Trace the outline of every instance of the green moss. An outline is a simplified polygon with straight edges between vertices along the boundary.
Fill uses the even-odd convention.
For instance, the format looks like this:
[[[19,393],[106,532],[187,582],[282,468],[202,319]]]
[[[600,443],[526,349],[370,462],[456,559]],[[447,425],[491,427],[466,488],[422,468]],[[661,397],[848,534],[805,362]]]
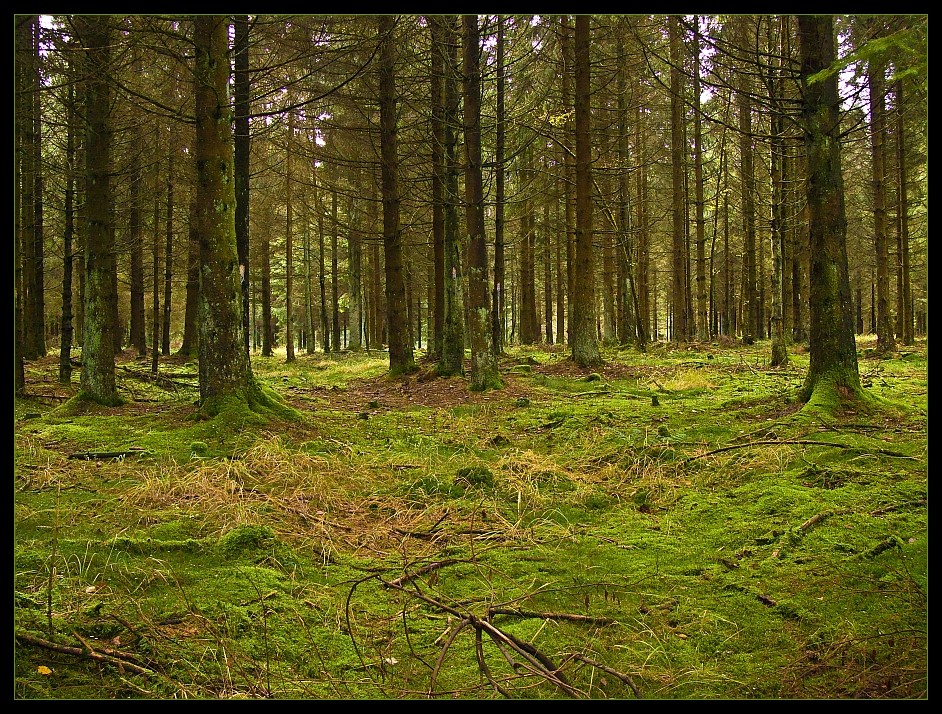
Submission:
[[[57,418],[43,404],[17,403],[14,429],[14,621],[16,630],[81,648],[76,634],[134,654],[162,675],[153,678],[17,642],[13,659],[17,698],[231,698],[339,699],[419,698],[430,690],[429,668],[444,652],[435,691],[474,700],[496,696],[482,677],[473,626],[454,632],[455,612],[480,616],[497,603],[529,613],[569,613],[609,619],[608,624],[494,613],[488,622],[546,654],[587,651],[611,670],[629,673],[645,699],[926,698],[928,569],[927,371],[923,360],[884,360],[880,398],[912,407],[908,411],[836,402],[828,415],[797,412],[782,397],[797,390],[808,356],[797,350],[784,370],[769,370],[756,358],[768,349],[761,341],[751,348],[708,346],[710,355],[653,344],[648,352],[606,349],[604,394],[570,371],[564,346],[509,348],[505,364],[536,355],[552,377],[509,375],[514,392],[435,401],[397,408],[426,387],[389,382],[382,353],[298,356],[297,364],[253,356],[258,381],[317,404],[298,421],[254,411],[238,399],[209,419],[194,420],[196,392],[134,383],[151,400],[126,410],[93,409]],[[560,698],[557,687],[520,676],[486,636],[480,644],[489,670],[514,698]],[[630,688],[611,673],[568,662],[563,671],[589,698],[634,698]],[[145,446],[148,454],[102,464],[66,459],[73,450],[113,450]],[[355,417],[372,399],[384,406],[366,422]],[[792,443],[803,440],[829,441],[847,448]],[[657,434],[668,415],[670,442]],[[465,380],[448,386],[466,397]],[[402,576],[404,589],[386,586]]]
[[[218,543],[219,550],[226,556],[232,558],[240,555],[246,552],[269,547],[273,544],[275,536],[271,528],[266,526],[242,525],[230,530],[221,537]]]

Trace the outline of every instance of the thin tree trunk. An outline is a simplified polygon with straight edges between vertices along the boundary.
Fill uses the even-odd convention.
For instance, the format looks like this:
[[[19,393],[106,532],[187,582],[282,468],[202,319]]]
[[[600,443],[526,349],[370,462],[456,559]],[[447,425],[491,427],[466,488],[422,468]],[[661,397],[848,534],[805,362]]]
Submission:
[[[893,352],[896,348],[893,326],[890,313],[890,288],[885,186],[886,172],[885,67],[884,62],[876,58],[870,58],[867,69],[870,103],[873,189],[874,237],[877,275],[876,286],[877,293],[876,326],[878,350],[884,353]],[[870,22],[875,29],[881,21],[874,19]]]
[[[199,244],[197,204],[192,199],[189,206],[187,277],[185,292],[185,307],[183,341],[177,354],[190,358],[198,357],[198,333],[197,316],[199,308]]]
[[[73,341],[73,302],[72,298],[74,214],[74,176],[76,113],[74,89],[70,84],[68,91],[66,154],[66,184],[64,202],[63,265],[61,327],[59,365],[59,382],[66,385],[71,384],[72,367],[71,362],[71,353]],[[140,290],[140,321],[143,322],[143,277],[140,265],[141,257],[139,212],[136,212],[136,230],[132,229],[132,242],[135,242],[138,263]],[[136,191],[132,191],[132,211],[138,211]],[[134,284],[134,273],[132,269],[132,284]],[[143,324],[138,328],[143,334]],[[139,174],[135,177],[139,180]]]
[[[504,292],[505,270],[504,241],[504,213],[505,191],[504,159],[505,139],[505,106],[504,31],[504,17],[498,14],[497,23],[497,35],[496,58],[497,65],[496,110],[497,114],[495,170],[496,174],[494,271],[494,284],[491,308],[491,338],[493,351],[496,357],[504,353]]]
[[[157,375],[159,368],[160,344],[160,324],[161,320],[160,305],[160,274],[161,236],[159,228],[160,210],[160,198],[155,190],[154,195],[153,218],[152,263],[152,319],[151,342],[151,373]],[[159,179],[159,164],[153,168],[155,188]]]
[[[285,211],[285,330],[286,363],[295,361],[294,333],[293,288],[293,192],[292,159],[294,136],[294,114],[289,111],[287,119],[286,154],[285,195],[286,200]]]
[[[904,345],[914,345],[913,314],[908,216],[909,206],[908,201],[906,139],[903,116],[904,94],[903,79],[898,79],[895,86],[897,113],[896,129],[897,139],[897,154],[898,188],[897,222],[899,265],[901,276],[901,286],[897,309],[902,318],[902,328],[900,332]]]
[[[684,216],[685,198],[683,169],[685,152],[683,136],[683,102],[680,73],[681,60],[679,18],[673,14],[669,19],[669,29],[671,64],[670,76],[671,88],[671,146],[672,168],[672,214],[673,220],[672,243],[672,280],[671,301],[673,306],[672,341],[682,342],[687,340],[686,297],[685,223]]]
[[[326,284],[324,226],[322,199],[318,187],[315,169],[314,190],[314,201],[317,214],[318,248],[318,268],[320,319],[323,350],[325,354],[331,351],[331,340],[332,332],[329,325],[328,318],[326,294]]]
[[[463,15],[464,128],[466,165],[465,178],[466,228],[468,235],[468,272],[469,332],[471,351],[471,390],[480,391],[503,386],[498,370],[496,357],[491,344],[491,321],[488,290],[488,270],[482,166],[481,129],[481,79],[480,60],[481,46],[477,15]]]
[[[444,376],[464,374],[464,342],[463,307],[461,297],[462,270],[461,265],[461,242],[459,237],[458,194],[458,167],[457,150],[460,94],[458,84],[461,69],[458,63],[458,43],[457,16],[449,15],[441,19],[444,56],[444,168],[445,173],[443,190],[444,212],[444,316],[442,348],[438,366],[438,373]]]
[[[246,355],[249,355],[250,325],[249,313],[250,293],[249,251],[250,144],[250,129],[249,116],[251,109],[250,98],[249,51],[250,28],[248,15],[237,15],[234,20],[234,74],[233,78],[234,98],[234,162],[236,205],[235,212],[237,249],[240,268],[241,309]]]
[[[166,188],[166,208],[167,212],[165,249],[164,256],[164,293],[161,350],[162,355],[166,356],[170,354],[170,338],[171,316],[172,288],[174,229],[173,223],[174,201],[174,153],[173,140],[171,136],[171,145],[168,154],[168,166]]]
[[[338,233],[339,229],[338,214],[338,193],[335,189],[331,194],[331,301],[333,350],[338,353],[341,349],[341,341],[339,311],[338,263],[339,259],[338,250]]]
[[[572,358],[579,366],[586,367],[601,363],[601,358],[596,337],[595,312],[592,181],[591,162],[590,47],[590,15],[577,15],[575,19],[575,103],[576,167],[576,213],[575,280],[576,286],[573,304],[573,331]]]

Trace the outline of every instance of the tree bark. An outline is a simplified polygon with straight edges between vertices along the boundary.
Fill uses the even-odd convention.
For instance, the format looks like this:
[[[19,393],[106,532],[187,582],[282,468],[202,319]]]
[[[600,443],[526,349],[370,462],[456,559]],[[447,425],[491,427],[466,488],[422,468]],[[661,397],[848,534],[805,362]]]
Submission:
[[[672,283],[671,297],[673,318],[671,335],[674,342],[684,342],[688,339],[686,282],[687,262],[685,256],[685,213],[684,168],[685,145],[683,134],[684,119],[681,74],[680,29],[678,16],[672,15],[669,19],[669,30],[671,65],[670,75],[671,89],[671,148],[672,170],[672,215],[673,219],[672,242]]]
[[[117,300],[114,288],[115,250],[111,211],[112,201],[111,162],[112,129],[110,113],[112,101],[110,72],[111,60],[112,27],[110,17],[99,16],[76,16],[75,21],[87,59],[86,128],[86,174],[85,311],[84,339],[82,353],[81,398],[105,405],[118,405],[121,401],[116,389],[113,311]]]
[[[294,114],[290,111],[287,118],[285,192],[285,297],[286,363],[295,361],[294,333],[293,288],[293,193],[292,159],[294,136]]]
[[[491,347],[491,324],[488,294],[488,272],[482,167],[481,128],[481,79],[480,60],[481,46],[477,15],[463,15],[464,128],[466,165],[465,184],[466,228],[468,235],[468,272],[469,328],[471,348],[471,390],[480,391],[503,386],[498,370],[496,357]]]
[[[809,211],[811,270],[809,368],[803,389],[803,399],[828,404],[837,396],[856,396],[860,390],[846,251],[846,223],[841,162],[838,79],[836,73],[815,81],[809,78],[829,68],[836,58],[836,45],[832,16],[798,16],[803,97],[802,115],[807,161],[807,200]]]
[[[505,187],[504,156],[506,135],[505,124],[505,87],[506,83],[504,61],[504,17],[498,14],[496,56],[497,69],[496,106],[496,123],[495,170],[496,174],[495,215],[494,282],[491,307],[491,334],[492,348],[496,357],[504,353],[504,290],[505,274],[504,219]]]
[[[445,174],[443,190],[444,212],[444,321],[441,353],[437,372],[443,376],[459,375],[464,373],[464,347],[465,343],[462,294],[461,241],[459,236],[458,193],[458,175],[459,171],[457,153],[460,96],[458,81],[461,71],[458,61],[458,16],[448,15],[441,18],[444,60],[444,109],[443,113],[444,131],[444,168]]]
[[[230,397],[242,398],[252,407],[254,381],[243,335],[241,278],[235,226],[234,150],[228,96],[230,70],[228,56],[228,22],[225,15],[201,15],[194,18],[196,125],[195,159],[197,170],[196,198],[200,229],[199,377],[201,409],[213,417]]]
[[[575,21],[575,107],[576,163],[576,206],[575,293],[573,301],[573,329],[572,358],[579,366],[586,367],[599,364],[601,360],[596,336],[595,311],[592,181],[591,170],[591,137],[590,72],[590,15],[577,15]]]
[[[895,352],[896,345],[890,311],[890,282],[886,206],[886,153],[885,62],[878,58],[871,58],[868,62],[867,73],[870,98],[870,132],[872,155],[874,236],[877,275],[876,286],[877,294],[876,317],[877,349],[883,353]],[[877,37],[882,34],[881,21],[875,18],[870,23]]]
[[[249,115],[251,110],[250,99],[249,50],[250,27],[248,15],[236,15],[234,21],[234,74],[233,78],[234,100],[234,162],[236,207],[235,212],[237,249],[240,267],[241,310],[246,354],[248,355],[251,329],[249,312],[250,300],[250,284],[249,261],[250,254],[249,233],[250,167],[250,126]]]

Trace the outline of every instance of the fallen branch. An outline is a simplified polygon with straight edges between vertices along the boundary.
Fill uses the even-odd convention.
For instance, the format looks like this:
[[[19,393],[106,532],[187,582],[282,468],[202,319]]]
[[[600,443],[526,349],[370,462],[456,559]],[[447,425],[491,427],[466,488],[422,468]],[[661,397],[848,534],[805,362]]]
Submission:
[[[154,672],[131,661],[133,655],[106,648],[96,650],[79,637],[86,647],[78,647],[58,644],[26,633],[16,633],[15,637],[18,642],[65,654],[88,658],[100,662],[113,665],[121,671],[128,670],[135,673],[153,677]]]
[[[68,456],[69,459],[80,460],[119,459],[122,459],[128,456],[143,454],[147,449],[139,448],[133,448],[126,451],[96,452],[79,452],[73,453]]]
[[[617,671],[603,664],[577,653],[571,653],[568,658],[581,661],[614,676],[630,687],[637,698],[642,698],[639,691],[633,682],[629,675]]]
[[[800,439],[801,440],[765,440],[755,441],[743,444],[736,444],[718,448],[705,453],[689,457],[681,462],[682,465],[705,457],[737,449],[766,445],[793,445],[824,446],[842,449],[879,453],[888,456],[911,459],[915,460],[915,458],[901,453],[883,449],[865,449],[861,447],[832,442]]]
[[[397,579],[389,582],[384,582],[385,588],[397,588],[401,589],[404,583],[408,582],[416,578],[434,571],[446,566],[461,562],[459,559],[448,559],[428,564],[412,573],[408,573]]]
[[[576,614],[526,611],[524,610],[494,607],[487,610],[489,620],[496,615],[507,615],[528,618],[534,618],[556,620],[562,620],[589,624],[606,625],[614,624],[615,620],[611,618],[603,617],[594,617]]]

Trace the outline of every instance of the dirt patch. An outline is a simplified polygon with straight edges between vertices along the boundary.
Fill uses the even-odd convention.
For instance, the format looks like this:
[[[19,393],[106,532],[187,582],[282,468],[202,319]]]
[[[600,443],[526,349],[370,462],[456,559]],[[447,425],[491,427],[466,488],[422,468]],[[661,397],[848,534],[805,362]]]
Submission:
[[[386,375],[350,382],[346,388],[332,387],[317,387],[310,389],[292,389],[285,397],[293,406],[303,409],[310,409],[310,399],[322,400],[328,408],[351,411],[388,411],[412,407],[445,408],[468,405],[504,402],[530,396],[531,390],[525,381],[513,375],[503,374],[505,385],[504,389],[481,392],[471,391],[469,377],[440,377],[427,367],[415,373],[396,378]],[[470,363],[465,370],[470,373]]]

